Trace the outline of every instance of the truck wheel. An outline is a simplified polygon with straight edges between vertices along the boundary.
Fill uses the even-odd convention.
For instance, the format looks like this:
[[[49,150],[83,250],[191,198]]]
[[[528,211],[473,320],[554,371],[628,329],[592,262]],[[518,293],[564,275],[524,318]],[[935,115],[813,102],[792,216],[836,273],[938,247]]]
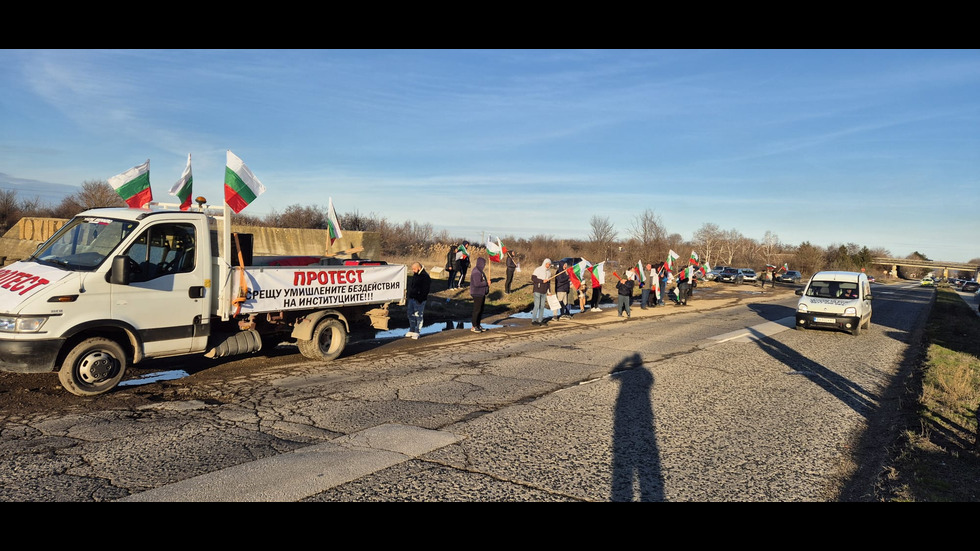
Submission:
[[[860,319],[857,325],[851,330],[851,334],[854,336],[859,336],[861,332],[861,324]]]
[[[345,348],[348,336],[343,324],[337,319],[328,317],[323,319],[314,329],[310,340],[297,340],[298,349],[303,356],[317,361],[329,361],[338,357]]]
[[[116,387],[123,377],[126,367],[126,358],[123,347],[108,338],[96,337],[84,340],[75,346],[67,355],[59,371],[59,379],[64,388],[73,394],[80,396],[94,396],[108,391]]]

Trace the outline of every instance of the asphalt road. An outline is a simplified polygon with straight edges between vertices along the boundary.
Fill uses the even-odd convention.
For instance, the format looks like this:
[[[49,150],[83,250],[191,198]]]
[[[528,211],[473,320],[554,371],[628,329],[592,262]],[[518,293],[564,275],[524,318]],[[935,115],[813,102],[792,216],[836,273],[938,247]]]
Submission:
[[[934,291],[906,285],[877,286],[871,330],[857,337],[833,331],[791,331],[795,295],[778,295],[731,306],[675,308],[621,322],[610,311],[586,313],[539,329],[519,320],[482,334],[449,331],[418,340],[393,340],[330,363],[279,360],[232,377],[190,376],[184,397],[120,409],[77,408],[0,417],[0,501],[500,501],[874,501],[873,487],[884,445],[894,437],[894,415],[905,372],[916,353],[912,346],[931,304]]]

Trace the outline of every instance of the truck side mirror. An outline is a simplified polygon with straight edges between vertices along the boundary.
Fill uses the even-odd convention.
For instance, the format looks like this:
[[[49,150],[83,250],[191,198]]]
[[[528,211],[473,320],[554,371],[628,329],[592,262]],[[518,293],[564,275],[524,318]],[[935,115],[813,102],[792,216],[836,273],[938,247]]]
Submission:
[[[113,258],[112,262],[110,278],[110,283],[120,285],[129,285],[131,280],[130,260],[128,256],[122,255],[118,255]]]
[[[796,295],[802,296],[803,294],[803,289],[797,289],[795,292]]]

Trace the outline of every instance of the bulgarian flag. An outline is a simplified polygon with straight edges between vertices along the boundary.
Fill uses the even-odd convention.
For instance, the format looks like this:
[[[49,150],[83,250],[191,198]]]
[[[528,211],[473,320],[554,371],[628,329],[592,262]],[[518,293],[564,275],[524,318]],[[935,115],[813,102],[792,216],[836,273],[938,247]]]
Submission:
[[[660,281],[658,277],[652,278],[651,289],[657,301],[659,301],[661,297]]]
[[[695,269],[701,271],[702,275],[706,275],[706,271],[704,267],[700,264],[698,256],[696,252],[692,250],[690,260],[690,264],[694,266]]]
[[[328,226],[328,233],[331,245],[338,239],[342,237],[342,232],[340,226],[339,220],[334,209],[332,202],[332,197],[327,201],[329,202],[328,211],[328,218],[327,222]]]
[[[176,196],[181,201],[179,209],[185,211],[191,209],[192,197],[192,188],[193,180],[191,166],[191,156],[189,153],[186,167],[183,172],[180,178],[172,187],[169,191],[170,195]]]
[[[646,275],[642,261],[638,260],[635,270],[639,278],[641,285],[647,281],[647,273]]]
[[[586,269],[591,273],[592,279],[592,289],[600,288],[605,279],[604,268],[605,260],[596,265],[592,266]]]
[[[782,268],[783,271],[788,271],[788,263],[784,263],[783,267]]]
[[[464,259],[469,257],[469,253],[464,244],[460,244],[457,250],[462,253],[462,258],[465,258]]]
[[[505,250],[498,236],[496,243],[493,243],[488,235],[486,247],[489,258],[492,262],[500,262]]]
[[[568,268],[566,270],[570,278],[572,283],[576,289],[581,288],[583,280],[587,277],[591,263],[584,259],[583,260]]]
[[[674,272],[674,263],[679,259],[679,255],[671,249],[668,254],[665,264],[666,269],[670,272]]]
[[[108,179],[108,183],[124,200],[130,208],[141,208],[152,200],[152,191],[150,187],[149,174],[149,166],[150,162],[149,159],[143,164],[135,167],[123,173]]]
[[[225,201],[235,213],[239,213],[265,191],[265,187],[261,183],[248,168],[241,159],[228,150],[225,177]]]

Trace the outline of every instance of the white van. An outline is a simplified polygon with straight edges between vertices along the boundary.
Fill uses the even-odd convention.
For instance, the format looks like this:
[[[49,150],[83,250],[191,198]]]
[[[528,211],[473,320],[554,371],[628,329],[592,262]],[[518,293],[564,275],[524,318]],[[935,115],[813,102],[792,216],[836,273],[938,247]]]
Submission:
[[[814,274],[804,288],[795,292],[801,296],[798,303],[796,315],[796,329],[819,328],[830,328],[848,331],[854,335],[860,334],[861,329],[869,329],[872,312],[871,302],[872,298],[870,284],[867,276],[864,272],[822,271]]]

